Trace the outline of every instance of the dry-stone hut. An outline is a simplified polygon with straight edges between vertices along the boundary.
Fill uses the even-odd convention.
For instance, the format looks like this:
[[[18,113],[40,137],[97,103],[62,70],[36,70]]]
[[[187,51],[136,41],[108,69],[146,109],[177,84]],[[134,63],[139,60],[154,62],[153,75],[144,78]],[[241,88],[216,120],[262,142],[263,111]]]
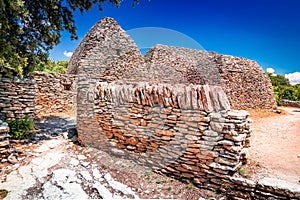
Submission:
[[[249,62],[252,66],[247,66],[247,60],[232,57],[220,56],[213,53],[174,47],[168,47],[160,45],[154,47],[143,58],[134,42],[118,24],[111,18],[105,18],[92,27],[74,53],[69,63],[68,72],[77,74],[77,127],[80,143],[94,146],[118,155],[127,156],[161,171],[182,178],[191,179],[200,186],[211,187],[220,187],[224,182],[230,182],[229,178],[240,166],[247,157],[247,150],[249,143],[250,129],[247,112],[230,110],[230,102],[235,108],[237,96],[229,98],[229,102],[226,95],[244,95],[247,102],[254,102],[256,97],[260,100],[256,107],[263,105],[263,99],[270,99],[269,107],[273,107],[272,102],[272,92],[263,87],[263,83],[269,84],[268,80],[254,62]],[[230,90],[230,82],[241,86],[250,87],[250,83],[240,84],[248,79],[259,84],[264,92],[253,93],[247,94],[249,88],[241,89],[237,86],[232,87],[235,91]],[[261,97],[262,93],[269,97]]]
[[[134,68],[143,62],[143,58],[139,50],[134,42],[118,24],[112,18],[105,18],[94,25],[81,42],[71,58],[68,68],[67,73],[72,74],[78,74],[77,97],[77,104],[76,108],[77,116],[77,129],[80,135],[81,141],[88,141],[87,137],[97,134],[99,126],[94,114],[94,100],[96,83],[100,80],[110,79],[110,76],[102,77],[113,67],[118,66],[118,69],[115,68],[115,74],[121,73],[125,69],[129,69]]]
[[[221,85],[225,91],[230,102],[232,108],[239,109],[257,108],[266,109],[272,109],[276,108],[276,104],[271,83],[269,79],[260,66],[254,61],[246,59],[209,52],[198,50],[160,45],[156,45],[148,51],[144,58],[145,62],[159,64],[163,66],[170,66],[176,69],[176,71],[183,73],[190,83]]]

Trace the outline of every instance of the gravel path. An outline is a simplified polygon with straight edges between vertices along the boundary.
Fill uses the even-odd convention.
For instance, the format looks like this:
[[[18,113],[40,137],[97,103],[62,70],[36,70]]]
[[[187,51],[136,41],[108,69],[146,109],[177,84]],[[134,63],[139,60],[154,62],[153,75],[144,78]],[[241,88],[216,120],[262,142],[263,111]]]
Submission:
[[[268,116],[252,116],[253,122],[252,126],[253,134],[251,137],[250,160],[265,170],[264,176],[272,176],[295,183],[300,184],[300,108],[293,108],[283,107],[279,109],[285,110],[284,114],[275,114]]]

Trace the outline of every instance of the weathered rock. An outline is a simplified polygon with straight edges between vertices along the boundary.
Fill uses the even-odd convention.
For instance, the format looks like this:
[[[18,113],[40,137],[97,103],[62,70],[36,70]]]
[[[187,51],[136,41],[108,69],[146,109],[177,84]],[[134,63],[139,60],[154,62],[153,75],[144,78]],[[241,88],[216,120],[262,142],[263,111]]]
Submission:
[[[280,195],[287,196],[294,198],[300,198],[300,186],[297,184],[293,184],[283,180],[272,178],[264,178],[260,180],[259,180],[258,184],[259,186],[259,190],[262,189],[265,191],[271,192],[272,193],[276,193]]]
[[[9,155],[7,159],[9,163],[14,164],[18,163],[18,161],[16,157],[16,155],[15,157],[12,153],[10,156]]]
[[[43,197],[46,199],[77,199],[88,199],[88,195],[86,194],[79,183],[78,184],[79,180],[77,177],[76,172],[73,171],[68,169],[60,169],[53,171],[52,176],[52,177],[49,182],[45,183],[43,187]]]
[[[94,185],[94,188],[96,188],[99,194],[102,198],[103,199],[113,199],[113,195],[105,186],[98,182],[97,181]]]
[[[135,199],[138,199],[138,196],[127,186],[119,182],[114,180],[108,172],[104,177],[110,186],[111,187],[115,190],[119,191],[126,195],[133,195]]]

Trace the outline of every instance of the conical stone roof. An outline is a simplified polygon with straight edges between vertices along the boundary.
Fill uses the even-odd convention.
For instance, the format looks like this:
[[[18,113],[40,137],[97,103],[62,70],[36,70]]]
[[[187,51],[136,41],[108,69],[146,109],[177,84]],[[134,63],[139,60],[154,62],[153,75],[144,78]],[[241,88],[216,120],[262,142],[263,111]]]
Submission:
[[[68,74],[100,74],[107,70],[118,63],[122,63],[122,68],[127,68],[131,69],[143,62],[143,58],[138,48],[134,42],[130,37],[120,26],[113,18],[106,17],[102,19],[102,20],[95,24],[85,36],[73,54],[70,60],[67,71]]]

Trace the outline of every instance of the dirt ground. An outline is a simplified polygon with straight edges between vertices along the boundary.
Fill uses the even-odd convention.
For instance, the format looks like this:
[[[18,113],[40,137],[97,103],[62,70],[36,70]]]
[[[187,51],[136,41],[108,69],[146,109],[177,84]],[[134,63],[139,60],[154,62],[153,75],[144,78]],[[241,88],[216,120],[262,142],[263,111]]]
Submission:
[[[286,180],[300,185],[300,108],[280,107],[281,114],[264,111],[250,110],[251,118],[253,120],[252,127],[253,132],[251,138],[251,143],[249,164],[245,167],[249,174],[254,179],[256,179],[268,176],[269,177],[274,177]]]

